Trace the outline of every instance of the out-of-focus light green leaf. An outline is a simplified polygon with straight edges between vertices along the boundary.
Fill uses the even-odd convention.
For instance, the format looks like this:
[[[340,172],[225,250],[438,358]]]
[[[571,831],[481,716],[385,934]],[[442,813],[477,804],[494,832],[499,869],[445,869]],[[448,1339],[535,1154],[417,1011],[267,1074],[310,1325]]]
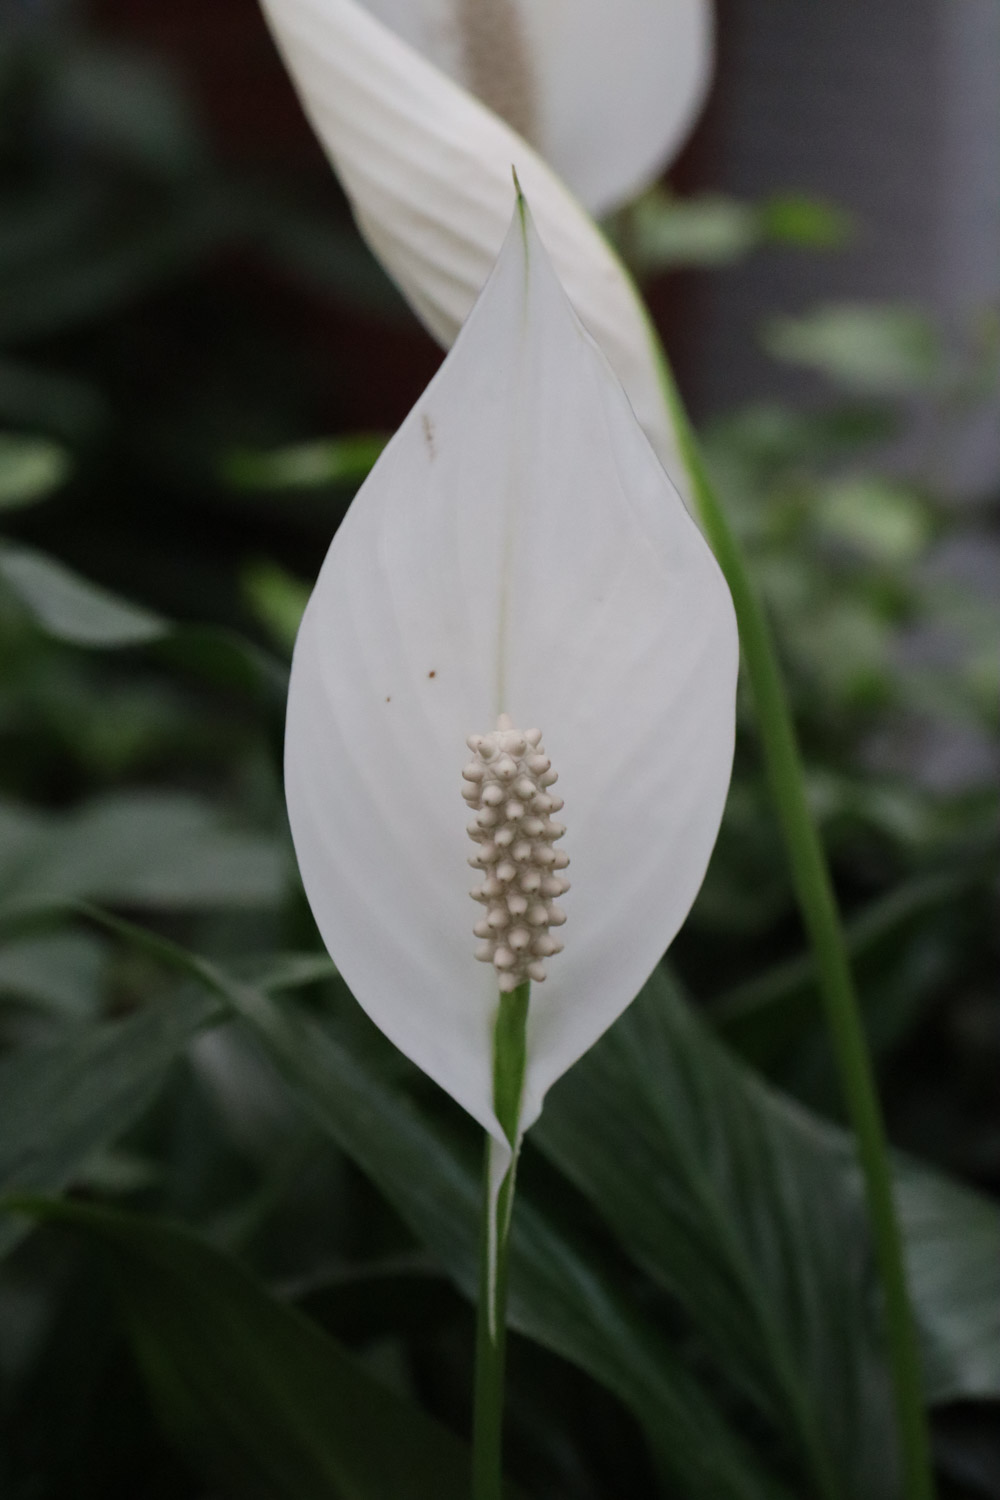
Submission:
[[[58,561],[25,546],[0,542],[0,587],[5,587],[28,613],[35,625],[51,638],[77,647],[114,650],[142,646],[155,648],[156,655],[168,665],[180,668],[219,686],[236,689],[267,701],[283,703],[288,673],[281,663],[238,634],[223,627],[178,624],[124,599],[72,572]]]
[[[256,490],[275,490],[309,488],[331,484],[358,484],[367,476],[386,443],[386,436],[379,434],[358,434],[350,436],[293,445],[268,451],[240,450],[227,457],[222,466],[223,477],[237,488]]]
[[[30,505],[44,498],[60,485],[68,475],[70,467],[69,457],[61,445],[45,439],[8,433],[0,433],[0,510],[11,510]]]
[[[785,317],[773,319],[763,331],[764,346],[775,359],[808,367],[851,389],[875,395],[907,395],[930,390],[939,380],[943,371],[943,353],[937,331],[928,316],[914,306],[845,304],[822,307],[798,318]]]
[[[237,1262],[177,1225],[82,1205],[38,1202],[25,1206],[44,1220],[66,1223],[95,1243],[107,1259],[135,1348],[163,1426],[222,1492],[246,1500],[451,1500],[466,1500],[471,1460],[465,1444],[438,1423],[385,1387],[318,1327],[278,1299]],[[504,1486],[505,1500],[517,1500],[513,1486]]]
[[[850,236],[850,218],[834,205],[802,195],[779,195],[757,205],[724,194],[708,193],[681,198],[658,186],[645,193],[619,220],[622,249],[642,273],[681,267],[721,266],[737,262],[766,243],[801,249],[828,249],[841,247]]]
[[[764,201],[757,210],[762,236],[769,242],[805,249],[819,250],[840,249],[851,240],[854,230],[853,220],[847,211],[835,204],[803,194],[790,193],[776,195]]]
[[[243,572],[243,589],[250,606],[258,619],[278,645],[287,651],[290,655],[311,590],[310,586],[297,579],[275,563],[261,562],[250,566]]]
[[[168,621],[146,609],[124,600],[73,573],[61,563],[29,548],[5,543],[0,548],[0,579],[51,636],[76,645],[107,647],[124,647],[147,643],[164,635],[169,629]]]
[[[722,195],[708,194],[686,199],[673,198],[661,189],[654,189],[637,202],[629,216],[629,250],[641,269],[648,271],[686,265],[723,265],[741,259],[760,243],[761,235],[757,214],[752,206]]]
[[[891,566],[903,566],[914,562],[926,548],[932,533],[932,517],[920,497],[906,485],[876,476],[858,476],[828,483],[822,491],[817,519],[823,532],[846,543],[876,561]]]
[[[0,803],[0,913],[7,919],[45,910],[69,900],[89,898],[131,907],[181,909],[277,906],[285,892],[289,870],[287,857],[277,841],[265,835],[228,827],[215,809],[195,797],[167,792],[109,794],[69,813],[45,814],[12,803]]]

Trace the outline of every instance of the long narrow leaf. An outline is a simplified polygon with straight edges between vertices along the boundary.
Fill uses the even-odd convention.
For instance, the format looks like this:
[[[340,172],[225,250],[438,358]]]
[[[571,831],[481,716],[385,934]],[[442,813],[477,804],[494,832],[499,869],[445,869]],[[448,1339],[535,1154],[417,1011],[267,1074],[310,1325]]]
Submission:
[[[66,1039],[22,1049],[0,1062],[0,1196],[19,1191],[54,1193],[66,1187],[99,1149],[115,1140],[139,1118],[158,1092],[170,1067],[200,1029],[221,1015],[219,1007],[199,996],[186,996],[121,1021],[72,1030]],[[0,1254],[12,1248],[31,1227],[24,1218],[0,1211]]]
[[[793,1453],[804,1483],[825,1495],[886,1500],[896,1492],[893,1433],[871,1252],[851,1137],[774,1092],[725,1049],[661,973],[625,1016],[556,1089],[533,1137],[545,1153],[589,1198],[644,1270],[684,1306],[713,1351],[721,1375],[736,1384]],[[925,1360],[925,1385],[929,1400],[995,1394],[1000,1380],[1000,1212],[984,1199],[916,1163],[898,1161],[897,1194]]]
[[[140,1362],[164,1428],[226,1494],[248,1500],[466,1500],[470,1459],[463,1443],[416,1408],[392,1394],[316,1326],[273,1296],[238,1263],[185,1230],[164,1222],[79,1205],[37,1203],[29,1206],[42,1217],[63,1221],[96,1240],[107,1257]]]
[[[363,1019],[343,987],[336,1025],[330,1026],[235,979],[212,964],[116,918],[93,913],[104,926],[204,985],[246,1022],[314,1119],[367,1173],[461,1289],[472,1296],[478,1283],[477,1221],[479,1196],[478,1142],[455,1138],[436,1125],[401,1088],[400,1057]],[[510,1311],[513,1327],[576,1364],[617,1395],[643,1424],[663,1466],[690,1500],[777,1500],[786,1494],[731,1428],[708,1392],[691,1375],[674,1349],[654,1332],[640,1303],[624,1288],[608,1284],[597,1261],[570,1239],[540,1206],[525,1195],[519,1205],[513,1238]]]
[[[874,1268],[860,1204],[815,1122],[768,1092],[714,1040],[661,974],[653,978],[625,1018],[581,1063],[555,1094],[535,1135],[536,1143],[598,1208],[642,1268],[676,1297],[706,1338],[723,1374],[755,1405],[796,1464],[802,1486],[840,1500],[887,1500],[898,1492],[891,1408],[873,1309],[875,1293]]]

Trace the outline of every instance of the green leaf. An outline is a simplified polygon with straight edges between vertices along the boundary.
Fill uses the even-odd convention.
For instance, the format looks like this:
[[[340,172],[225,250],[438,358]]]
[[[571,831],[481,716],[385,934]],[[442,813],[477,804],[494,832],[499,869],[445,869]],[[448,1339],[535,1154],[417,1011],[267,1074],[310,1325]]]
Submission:
[[[105,966],[105,944],[95,936],[83,933],[57,932],[40,936],[23,937],[0,946],[0,994],[12,995],[65,1019],[89,1019],[97,1012]],[[0,809],[0,828],[4,821]]]
[[[377,434],[357,434],[348,436],[293,445],[269,451],[240,450],[230,455],[223,464],[223,475],[234,487],[252,490],[280,490],[308,488],[333,484],[358,484],[367,476],[386,443],[385,436]]]
[[[148,610],[120,599],[104,589],[81,578],[55,560],[27,548],[4,543],[0,550],[0,579],[49,635],[76,645],[107,647],[133,646],[158,639],[170,628],[166,621]]]
[[[846,213],[827,202],[798,194],[777,195],[758,205],[721,194],[706,193],[679,199],[658,186],[645,193],[624,215],[623,250],[646,272],[686,266],[723,266],[739,261],[761,245],[769,242],[801,249],[837,249],[851,237],[851,220]]]
[[[772,196],[760,206],[759,217],[762,233],[771,242],[803,249],[839,249],[849,242],[853,235],[854,225],[849,213],[835,204],[802,194],[789,193]]]
[[[59,562],[29,548],[4,542],[0,546],[0,580],[30,615],[36,626],[52,638],[77,647],[111,649],[146,646],[169,665],[179,667],[221,687],[233,688],[283,708],[287,684],[287,668],[227,628],[176,624],[75,574]]]
[[[54,1193],[73,1183],[101,1149],[121,1136],[143,1113],[159,1091],[168,1070],[198,1031],[219,1017],[218,1007],[200,997],[175,999],[168,1008],[150,1008],[123,1021],[73,1029],[65,1040],[27,1047],[0,1061],[0,1196],[24,1191]],[[31,1227],[24,1218],[0,1211],[0,1254],[9,1250]]]
[[[451,1131],[437,1123],[409,1090],[414,1070],[367,1021],[341,984],[335,1014],[321,1021],[232,978],[216,966],[118,919],[100,916],[101,924],[203,984],[245,1021],[315,1121],[358,1163],[465,1294],[474,1299],[478,1284],[478,1222],[481,1143],[475,1130]],[[647,1310],[625,1285],[611,1282],[599,1257],[556,1224],[546,1207],[522,1189],[512,1232],[510,1308],[511,1326],[582,1368],[619,1397],[641,1421],[666,1471],[690,1500],[779,1500],[786,1492],[767,1474],[672,1347],[652,1326]]]
[[[141,1365],[165,1430],[228,1495],[274,1500],[466,1500],[471,1462],[465,1445],[436,1422],[386,1389],[315,1325],[275,1298],[240,1265],[187,1231],[164,1222],[76,1205],[34,1204],[38,1216],[64,1221],[97,1242],[106,1256]]]
[[[960,928],[948,943],[942,930],[951,931],[950,913],[991,876],[989,866],[980,874],[976,869],[914,878],[863,910],[847,924],[846,935],[872,1045],[877,1048],[896,1038],[899,1028],[952,964],[952,948],[963,941]],[[714,1000],[706,1008],[715,1029],[734,1049],[760,1069],[788,1081],[787,1063],[794,1063],[797,1078],[815,1061],[816,1045],[823,1046],[823,1023],[814,959],[806,954],[782,963]]]
[[[772,320],[764,332],[764,347],[777,359],[811,368],[854,390],[875,395],[907,395],[930,389],[938,379],[942,369],[942,352],[935,328],[921,311],[906,306],[847,304],[823,307],[798,318],[785,317]]]
[[[611,1032],[555,1087],[535,1134],[536,1143],[597,1207],[640,1266],[678,1300],[706,1341],[724,1377],[756,1408],[798,1471],[797,1490],[850,1500],[888,1500],[898,1493],[890,1395],[871,1309],[876,1287],[860,1202],[844,1189],[839,1161],[831,1160],[815,1121],[769,1092],[723,1050],[659,973]]]
[[[778,1487],[762,1474],[670,1346],[660,1340],[637,1304],[603,1274],[600,1263],[564,1234],[522,1186],[511,1236],[509,1311],[511,1326],[580,1366],[623,1399],[642,1421],[668,1467],[692,1498],[778,1494]],[[335,1025],[327,1027],[244,989],[230,993],[239,1014],[251,1024],[277,1066],[315,1118],[372,1179],[471,1300],[477,1291],[478,1141],[464,1146],[430,1122],[399,1086],[400,1058],[343,997]]]
[[[243,591],[254,613],[276,643],[290,654],[311,589],[309,585],[295,578],[278,564],[264,562],[250,566],[243,574]]]
[[[875,1280],[851,1138],[777,1094],[726,1051],[662,974],[655,976],[625,1016],[553,1091],[533,1137],[545,1153],[592,1201],[642,1268],[673,1295],[695,1323],[724,1378],[734,1383],[797,1457],[801,1489],[852,1500],[886,1500],[896,1492],[890,1404],[875,1313]],[[953,1390],[984,1395],[1000,1389],[999,1269],[1000,1213],[993,1205],[914,1163],[899,1164],[899,1204],[925,1361],[928,1398]]]
[[[728,264],[743,258],[761,242],[761,233],[756,210],[750,205],[722,195],[706,194],[686,199],[675,199],[658,187],[640,199],[631,209],[629,227],[632,243],[625,248],[631,250],[642,269],[649,271],[681,266],[715,266]]]
[[[907,1247],[911,1292],[919,1312],[928,1400],[937,1403],[1000,1399],[1000,1211],[994,1203],[959,1184],[903,1160],[897,1175],[897,1202]]]
[[[69,458],[61,446],[49,440],[0,432],[0,510],[10,510],[30,505],[46,497],[64,481],[69,471]]]
[[[0,801],[0,913],[8,920],[82,898],[147,908],[262,907],[278,905],[287,886],[288,868],[284,847],[271,837],[228,828],[215,809],[198,798],[170,792],[116,794],[95,800],[68,814],[44,814]]]
[[[818,522],[827,534],[882,564],[899,567],[912,565],[926,548],[932,533],[932,518],[926,506],[910,487],[878,476],[856,476],[829,482],[821,491]]]

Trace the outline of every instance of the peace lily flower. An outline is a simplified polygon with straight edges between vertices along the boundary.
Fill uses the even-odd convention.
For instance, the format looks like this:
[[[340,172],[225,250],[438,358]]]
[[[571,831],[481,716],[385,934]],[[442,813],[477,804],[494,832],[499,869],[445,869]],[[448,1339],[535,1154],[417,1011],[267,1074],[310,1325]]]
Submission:
[[[593,215],[599,216],[621,205],[659,176],[683,142],[703,102],[710,75],[712,48],[712,14],[709,0],[533,0],[364,0],[365,6],[436,65],[478,97],[535,146]]]
[[[713,557],[642,433],[617,379],[574,313],[522,203],[491,277],[449,356],[362,486],[332,544],[301,624],[292,667],[286,739],[286,798],[304,885],[325,944],[361,1005],[393,1042],[475,1117],[497,1144],[497,1183],[521,1134],[539,1114],[546,1091],[631,1001],[673,938],[700,886],[721,818],[731,768],[738,647],[730,595]],[[499,1120],[494,1085],[494,1033],[500,997],[531,980],[523,1087],[514,1131]]]
[[[688,482],[676,434],[663,398],[657,346],[646,313],[625,270],[581,204],[532,147],[503,120],[354,0],[262,0],[263,8],[310,119],[342,181],[363,234],[433,336],[449,348],[466,319],[493,266],[509,222],[511,167],[515,167],[559,276],[581,321],[602,349],[626,391],[637,418],[676,486],[686,495]],[[612,17],[593,33],[599,38],[616,25],[620,0],[602,7],[574,0],[565,13],[607,11]],[[627,114],[626,95],[601,110],[595,103],[592,117]],[[533,29],[545,12],[552,27],[559,9],[550,3],[535,6]],[[482,6],[501,14],[501,0],[463,0],[462,9]],[[649,8],[670,16],[679,0],[656,0]],[[664,93],[670,89],[670,72],[663,73]],[[410,8],[401,0],[396,20]],[[630,17],[638,0],[628,0]]]

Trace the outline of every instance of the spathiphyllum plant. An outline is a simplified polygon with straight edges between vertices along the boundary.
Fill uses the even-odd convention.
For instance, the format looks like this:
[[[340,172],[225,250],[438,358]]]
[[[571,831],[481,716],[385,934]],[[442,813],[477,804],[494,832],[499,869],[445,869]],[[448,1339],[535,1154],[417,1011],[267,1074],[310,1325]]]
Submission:
[[[452,345],[489,275],[509,223],[511,166],[517,171],[558,277],[583,328],[593,337],[624,390],[632,411],[674,487],[656,469],[659,492],[671,498],[661,506],[642,507],[643,525],[655,523],[664,542],[677,524],[676,495],[680,494],[698,517],[729,584],[739,622],[742,650],[755,705],[762,752],[804,923],[812,947],[846,1105],[855,1130],[884,1297],[888,1339],[907,1495],[921,1500],[930,1495],[929,1454],[914,1323],[909,1302],[898,1222],[892,1197],[888,1151],[865,1037],[825,855],[808,805],[805,776],[782,678],[767,620],[740,549],[701,457],[655,332],[631,280],[578,198],[552,167],[557,166],[593,210],[608,206],[642,182],[681,136],[704,88],[709,20],[706,10],[685,0],[566,0],[412,0],[371,0],[367,8],[356,0],[261,0],[309,116],[344,185],[363,234],[428,328],[446,346]],[[699,823],[665,825],[641,855],[631,846],[617,804],[646,782],[637,765],[635,783],[627,774],[601,783],[603,744],[618,746],[619,724],[593,714],[602,692],[597,676],[585,683],[585,673],[600,659],[596,648],[584,644],[572,611],[587,591],[584,555],[564,548],[583,548],[583,499],[588,466],[573,506],[557,513],[553,495],[546,494],[542,514],[560,515],[558,546],[539,542],[523,565],[539,583],[538,599],[565,597],[566,607],[552,633],[554,659],[575,665],[561,680],[573,683],[573,706],[567,722],[588,727],[562,741],[559,707],[567,698],[514,697],[522,682],[540,681],[549,664],[536,640],[518,636],[519,618],[513,613],[514,583],[487,609],[480,574],[464,566],[472,529],[507,558],[495,515],[507,513],[502,507],[484,521],[482,495],[494,492],[478,462],[455,483],[465,499],[449,553],[426,540],[413,542],[406,581],[394,583],[397,612],[410,660],[415,647],[406,606],[419,577],[431,578],[450,555],[465,596],[479,605],[469,630],[470,642],[482,643],[489,619],[502,618],[512,644],[499,678],[503,689],[448,730],[453,735],[513,735],[509,747],[497,746],[495,760],[514,763],[514,781],[527,776],[522,757],[509,748],[537,728],[544,736],[545,752],[532,745],[529,753],[552,760],[566,804],[566,847],[572,858],[573,890],[566,896],[566,931],[548,915],[556,886],[566,879],[558,865],[562,846],[550,833],[545,814],[529,808],[527,794],[475,808],[475,830],[490,859],[481,866],[479,936],[485,976],[479,983],[515,983],[505,994],[522,997],[528,979],[545,997],[527,1008],[527,1060],[520,1114],[501,1123],[496,1113],[491,1070],[491,1011],[458,1003],[459,988],[438,976],[435,1003],[448,1025],[430,1028],[411,993],[406,1006],[386,1018],[386,1029],[491,1130],[499,1151],[537,1112],[546,1086],[580,1053],[620,1009],[671,936],[698,882],[682,897],[685,879],[699,863],[684,840]],[[518,432],[510,428],[504,455],[543,451],[528,436],[544,421],[548,452],[568,464],[567,449],[585,435],[580,454],[596,451],[598,420],[579,426],[566,415],[557,422],[550,389],[536,406],[521,404]],[[385,979],[401,994],[414,984],[411,964],[418,953],[429,961],[430,930],[420,927],[421,935],[395,949],[383,932]],[[428,900],[441,850],[428,832],[422,861],[380,877],[397,895],[426,884],[427,911],[444,909]],[[391,818],[397,828],[419,826],[414,808],[444,794],[401,773],[383,795],[398,798]],[[665,104],[663,129],[653,150],[649,123],[642,125],[655,58],[664,56],[669,33],[678,71],[674,77],[665,63],[659,76]],[[608,876],[609,908],[580,891],[590,854],[600,843],[605,855],[621,850],[624,862]],[[538,856],[538,891],[518,889],[521,873],[504,880],[501,869],[522,867],[504,851],[525,843],[549,850],[553,863]],[[345,921],[345,972],[350,980],[350,946],[381,929],[361,906]],[[608,946],[601,946],[617,896],[630,890],[629,942],[618,931]],[[425,696],[444,682],[438,662],[424,662],[426,735],[435,723],[432,706],[446,699]],[[671,633],[671,646],[678,649],[700,615],[681,609]],[[635,548],[636,578],[646,577],[649,587],[635,595],[652,600],[651,552]],[[483,780],[467,779],[470,790],[481,784],[483,797],[505,790],[506,782],[486,773],[487,760],[481,760]],[[526,836],[521,818],[508,812],[509,804],[525,807],[523,818],[541,820],[546,835]],[[661,807],[659,790],[633,826],[653,838],[652,806]],[[378,659],[366,641],[355,669],[367,680]],[[639,533],[612,528],[602,566],[618,555],[617,542]],[[358,621],[362,618],[359,590],[369,597],[366,580],[344,590]],[[469,433],[478,420],[471,397],[479,378],[469,375],[469,397],[462,406]],[[693,721],[667,716],[657,731],[685,734]],[[664,580],[658,609],[669,612],[681,595]],[[582,766],[590,768],[592,793],[580,800],[576,787]],[[668,779],[672,796],[683,796],[680,757]],[[654,696],[659,707],[672,702],[669,676],[661,680]],[[429,464],[437,429],[431,412],[424,461]],[[611,614],[605,627],[595,625],[592,640],[610,644]],[[635,520],[634,490],[622,484],[620,498]],[[701,764],[702,742],[693,734],[687,744],[693,762]],[[465,620],[444,597],[437,605],[451,621]],[[558,378],[567,392],[574,388],[568,360]],[[373,751],[360,757],[369,776],[380,762]],[[508,891],[529,900],[524,912],[511,907]],[[388,539],[380,553],[383,567],[396,552]],[[494,827],[512,842],[507,846],[485,835]],[[532,664],[526,678],[516,675],[514,661]],[[313,885],[309,852],[303,844],[307,884]],[[387,711],[398,702],[390,686],[384,687]],[[531,975],[532,965],[547,967],[545,983]],[[515,568],[507,577],[523,581],[530,574]],[[364,884],[352,867],[351,881],[360,892]],[[513,460],[505,456],[501,472],[509,477]],[[609,788],[605,802],[596,795],[600,784]],[[412,418],[407,443],[416,451]],[[668,758],[642,763],[665,768]],[[394,469],[382,467],[380,487]],[[450,625],[434,639],[451,639]],[[544,799],[553,796],[544,786],[535,793]],[[454,942],[454,925],[448,920],[448,942]],[[401,513],[412,523],[412,513],[401,503]],[[537,325],[530,335],[543,347]],[[501,712],[512,722],[497,727]],[[501,410],[494,391],[486,398]],[[668,618],[653,611],[642,619]],[[397,455],[405,445],[401,437],[393,450]],[[626,445],[616,442],[615,453],[624,454]],[[625,768],[610,749],[611,763]],[[542,472],[540,457],[531,482]],[[594,561],[593,578],[604,576]],[[523,493],[512,480],[510,494]],[[592,367],[592,351],[581,367]],[[481,308],[472,326],[485,319]],[[545,618],[557,619],[558,605]],[[645,660],[659,659],[651,648]],[[397,960],[406,951],[406,969]],[[326,868],[316,854],[316,870]],[[605,492],[600,505],[612,503]]]
[[[518,1146],[551,1085],[628,1005],[678,930],[702,881],[721,817],[731,768],[738,647],[732,604],[719,568],[642,432],[615,375],[571,308],[522,201],[495,269],[447,360],[377,464],[335,537],[302,622],[293,662],[287,728],[285,789],[304,886],[326,945],[359,1002],[397,1045],[475,1117],[487,1132],[488,1158],[476,1435],[477,1497],[499,1495],[499,1407],[503,1344],[504,1259]]]

